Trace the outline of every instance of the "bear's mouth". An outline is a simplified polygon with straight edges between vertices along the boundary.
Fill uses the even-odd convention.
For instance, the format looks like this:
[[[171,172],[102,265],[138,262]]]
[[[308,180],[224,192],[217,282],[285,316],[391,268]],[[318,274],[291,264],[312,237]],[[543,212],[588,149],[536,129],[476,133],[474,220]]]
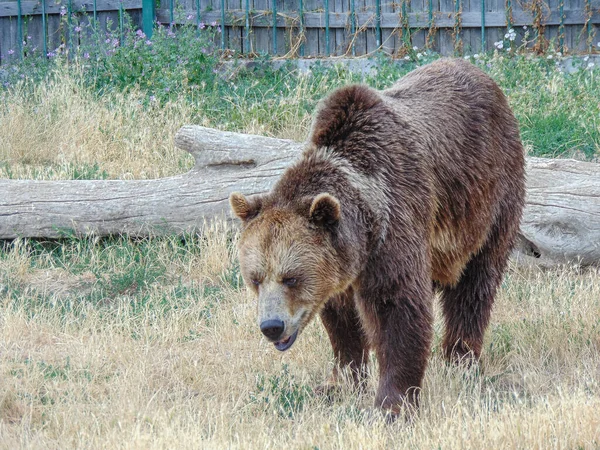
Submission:
[[[294,333],[285,339],[280,341],[274,342],[274,345],[277,350],[282,352],[287,350],[292,346],[295,341],[297,337],[299,329],[298,331],[297,329]]]

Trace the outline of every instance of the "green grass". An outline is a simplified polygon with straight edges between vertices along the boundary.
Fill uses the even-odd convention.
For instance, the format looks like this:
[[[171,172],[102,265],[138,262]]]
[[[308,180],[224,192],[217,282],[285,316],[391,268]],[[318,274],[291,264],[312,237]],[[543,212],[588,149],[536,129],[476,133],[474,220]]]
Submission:
[[[288,65],[274,71],[268,58],[258,59],[251,68],[222,67],[214,52],[214,30],[199,30],[184,26],[173,35],[165,28],[157,30],[149,46],[145,37],[130,33],[125,44],[118,47],[103,43],[87,60],[83,58],[84,48],[69,62],[60,54],[47,63],[31,58],[5,71],[5,87],[0,87],[0,97],[8,100],[4,106],[5,114],[11,115],[11,103],[16,92],[26,104],[36,85],[58,83],[67,75],[79,89],[98,99],[122,95],[133,95],[143,110],[160,111],[175,104],[188,112],[187,121],[232,131],[249,131],[263,134],[300,139],[305,137],[315,105],[329,91],[344,84],[362,82],[377,88],[385,88],[414,68],[438,57],[426,51],[418,58],[413,54],[410,61],[394,61],[382,54],[376,57],[378,72],[367,75],[350,73],[343,67],[328,68],[316,66],[309,75],[300,74]],[[575,57],[575,73],[565,73],[559,64],[560,56],[549,59],[518,52],[484,55],[472,60],[496,80],[507,95],[520,124],[523,138],[533,156],[598,158],[600,144],[600,105],[597,100],[600,96],[600,82],[595,66],[590,70],[581,58]],[[70,162],[59,170],[72,179],[106,178],[111,177],[99,162],[80,165]],[[47,113],[58,123],[64,112],[59,105]],[[12,178],[10,162],[4,162],[3,175]],[[53,176],[34,172],[30,176]],[[56,166],[56,162],[48,161],[45,166]],[[108,136],[113,136],[115,132],[111,127]]]

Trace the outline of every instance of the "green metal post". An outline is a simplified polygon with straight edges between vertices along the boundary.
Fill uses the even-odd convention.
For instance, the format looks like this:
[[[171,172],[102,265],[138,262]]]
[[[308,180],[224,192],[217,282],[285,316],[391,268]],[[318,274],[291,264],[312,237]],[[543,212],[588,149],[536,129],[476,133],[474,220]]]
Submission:
[[[299,12],[300,30],[300,34],[302,38],[302,41],[300,47],[300,56],[303,57],[305,52],[304,43],[305,39],[304,32],[304,13],[303,0],[299,0]]]
[[[455,24],[454,29],[455,27],[454,40],[454,44],[455,54],[459,46],[460,39],[459,35],[460,29],[459,25],[460,21],[460,17],[459,17],[461,6],[460,0],[455,0],[455,6],[454,10],[455,14]]]
[[[329,0],[325,0],[324,4],[325,14],[325,34],[326,52],[326,56],[330,56],[330,33],[329,12]]]
[[[351,47],[352,55],[355,56],[356,54],[355,49],[356,29],[356,25],[355,4],[355,0],[350,0],[350,26],[352,38],[352,49]]]
[[[245,49],[245,53],[249,53],[250,47],[250,33],[249,4],[249,0],[245,0]]]
[[[560,20],[558,32],[559,32],[559,43],[560,51],[564,53],[564,0],[559,0],[559,13],[560,17],[559,20]]]
[[[273,54],[277,56],[277,5],[276,0],[272,0],[272,12],[273,16],[272,18],[273,22],[272,26],[273,38]]]
[[[486,51],[485,38],[485,0],[481,0],[481,42],[482,40],[481,46],[481,50],[483,54]]]
[[[67,49],[68,53],[71,51],[72,47],[72,27],[71,20],[72,4],[72,0],[68,0],[67,5],[67,34],[68,32]]]
[[[407,4],[408,0],[403,0],[402,3],[402,13],[404,30],[403,34],[403,38],[404,44],[407,48],[411,48],[411,36],[407,8]]]
[[[585,4],[586,12],[587,25],[588,43],[588,52],[590,52],[591,54],[592,48],[592,38],[591,40],[592,32],[592,11],[591,4],[590,0],[586,0]]]
[[[42,23],[43,45],[43,53],[45,57],[48,54],[47,43],[47,27],[46,6],[46,0],[41,0],[42,8]]]
[[[225,24],[225,0],[221,0],[221,48],[224,52],[225,48],[225,32],[226,31]]]
[[[155,18],[155,5],[154,0],[142,0],[142,28],[144,33],[148,39],[151,39],[153,33],[153,29]]]
[[[430,0],[428,2],[428,25],[429,29],[428,36],[428,41],[426,44],[428,48],[430,46],[430,42],[432,38],[432,33],[431,31],[433,27],[433,2],[434,1]]]
[[[169,8],[170,12],[170,24],[171,26],[174,22],[174,0],[170,0]]]
[[[509,29],[509,31],[512,27],[512,19],[511,21],[512,13],[512,4],[511,0],[506,0],[506,11],[507,29]]]
[[[376,0],[375,3],[376,10],[375,13],[376,37],[376,46],[378,51],[382,44],[381,23],[381,0]]]
[[[24,55],[23,40],[23,34],[22,17],[22,13],[21,0],[17,0],[17,33],[18,47],[20,58],[22,60]]]
[[[123,47],[124,39],[124,11],[123,4],[124,3],[120,2],[119,7],[119,22],[120,40],[119,45]]]
[[[199,27],[201,18],[200,11],[200,0],[196,0],[195,4],[196,6],[196,26]]]

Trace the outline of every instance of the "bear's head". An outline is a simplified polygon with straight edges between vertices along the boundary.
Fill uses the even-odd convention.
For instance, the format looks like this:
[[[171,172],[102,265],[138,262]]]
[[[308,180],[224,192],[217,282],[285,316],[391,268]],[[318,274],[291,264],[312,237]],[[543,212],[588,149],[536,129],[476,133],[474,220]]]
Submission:
[[[344,278],[344,269],[336,255],[333,240],[341,213],[339,200],[326,192],[312,197],[303,199],[293,207],[278,205],[267,196],[246,197],[238,192],[230,195],[230,204],[235,215],[242,220],[242,232],[238,247],[242,275],[246,284],[256,295],[258,303],[258,324],[262,332],[275,346],[277,350],[284,351],[290,348],[304,328],[316,315],[332,295],[345,289],[349,283]]]

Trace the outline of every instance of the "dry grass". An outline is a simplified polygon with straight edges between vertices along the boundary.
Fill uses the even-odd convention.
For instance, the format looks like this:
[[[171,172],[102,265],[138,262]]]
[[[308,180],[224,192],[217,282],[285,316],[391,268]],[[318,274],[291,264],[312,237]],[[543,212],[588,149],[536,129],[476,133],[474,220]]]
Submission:
[[[74,76],[65,69],[46,83],[25,86],[6,92],[3,100],[5,107],[0,109],[0,159],[8,164],[11,178],[58,179],[68,179],[77,178],[75,171],[99,171],[105,174],[91,174],[96,177],[128,179],[139,178],[156,178],[184,172],[193,165],[193,158],[173,146],[173,136],[180,126],[191,123],[191,109],[184,103],[171,103],[156,108],[145,106],[142,102],[144,96],[136,92],[107,94],[99,99],[82,86],[82,77]],[[7,170],[4,166],[0,172],[0,177],[9,177]]]
[[[163,104],[148,102],[143,94],[134,90],[126,93],[110,92],[98,97],[83,85],[83,77],[65,67],[44,83],[22,85],[13,90],[5,91],[0,99],[3,105],[0,109],[0,178],[39,179],[88,179],[92,178],[127,179],[158,178],[182,173],[193,167],[193,158],[173,145],[173,136],[181,126],[192,123],[209,126],[226,128],[232,124],[211,122],[210,111],[203,105],[204,97],[199,95],[191,101],[174,101]],[[325,79],[324,86],[310,86],[303,77],[289,96],[277,98],[278,85],[268,90],[252,103],[244,104],[243,93],[237,91],[235,83],[221,101],[235,111],[236,131],[300,140],[305,139],[312,118],[299,105],[303,102],[309,89],[329,90]],[[277,117],[270,116],[275,109]]]
[[[255,319],[255,305],[240,283],[233,244],[236,236],[223,223],[214,223],[203,236],[132,242],[125,239],[64,241],[60,244],[16,241],[0,253],[0,448],[337,448],[348,449],[395,448],[521,448],[525,449],[600,448],[600,273],[596,270],[537,271],[512,268],[503,282],[486,340],[481,372],[446,365],[439,355],[441,322],[438,315],[433,353],[423,388],[421,410],[413,422],[388,425],[371,407],[377,380],[372,376],[366,393],[355,393],[347,386],[338,398],[327,400],[314,395],[312,389],[324,381],[333,366],[333,355],[321,324],[312,323],[289,352],[281,354],[261,338]],[[139,93],[111,94],[97,99],[66,73],[52,82],[35,88],[34,94],[6,91],[0,109],[0,159],[8,164],[0,167],[0,177],[60,179],[77,178],[75,171],[99,171],[109,178],[153,178],[184,172],[193,160],[172,146],[173,133],[194,114],[187,103],[163,105],[160,109],[144,108]],[[239,110],[236,129],[302,140],[310,121],[300,107],[309,90],[301,84],[292,95],[278,100],[270,95]],[[233,89],[225,101],[243,105],[243,96]],[[272,125],[264,116],[272,109],[279,112]]]
[[[126,240],[73,242],[62,247],[61,255],[21,241],[5,252],[0,262],[0,447],[7,448],[311,448],[596,448],[600,447],[600,272],[592,270],[581,272],[568,269],[548,272],[511,269],[500,293],[486,341],[481,373],[448,366],[439,358],[440,319],[436,323],[436,339],[423,390],[421,412],[411,425],[402,421],[389,426],[371,407],[376,381],[372,376],[367,392],[359,394],[348,388],[332,402],[314,395],[311,389],[324,381],[334,362],[322,325],[312,323],[289,353],[280,354],[261,337],[255,322],[255,304],[240,285],[231,240],[223,224],[215,224],[203,238],[184,244],[173,238],[147,242],[147,251]],[[118,281],[141,265],[145,275],[128,284]]]

